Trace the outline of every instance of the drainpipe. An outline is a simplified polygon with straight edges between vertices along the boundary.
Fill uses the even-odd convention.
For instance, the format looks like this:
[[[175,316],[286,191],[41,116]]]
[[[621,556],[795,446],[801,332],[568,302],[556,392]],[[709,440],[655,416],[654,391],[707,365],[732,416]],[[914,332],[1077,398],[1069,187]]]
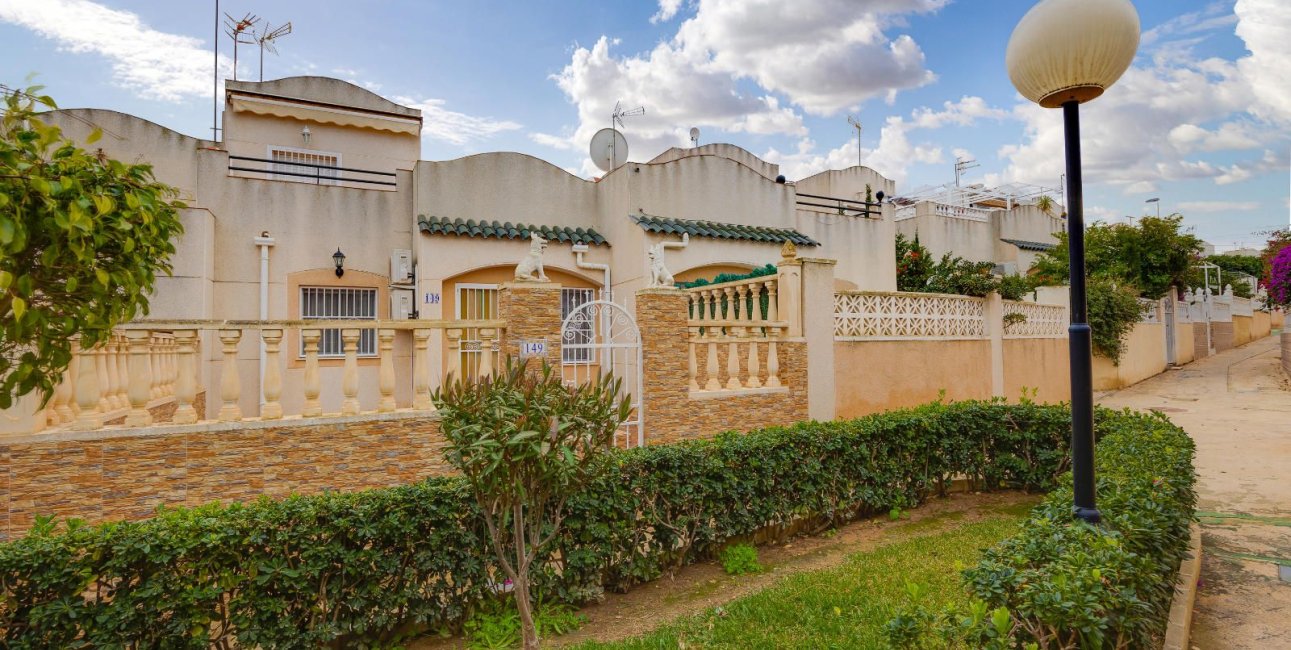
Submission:
[[[662,242],[664,249],[674,248],[675,249],[683,249],[688,246],[689,238],[689,234],[684,232],[681,242],[672,242],[668,241]]]
[[[259,295],[259,319],[263,321],[268,320],[269,282],[269,249],[275,245],[275,240],[270,236],[269,231],[263,231],[259,236],[253,239],[254,244],[260,248]],[[266,367],[266,355],[263,337],[261,335],[259,343],[259,379],[258,390],[260,407],[264,406],[264,398],[263,385]]]
[[[603,272],[603,288],[601,292],[601,299],[607,301],[612,300],[612,290],[611,283],[610,268],[608,264],[597,264],[584,261],[584,255],[589,249],[587,245],[582,243],[572,245],[572,251],[576,257],[576,267],[580,269],[589,270],[599,270]]]

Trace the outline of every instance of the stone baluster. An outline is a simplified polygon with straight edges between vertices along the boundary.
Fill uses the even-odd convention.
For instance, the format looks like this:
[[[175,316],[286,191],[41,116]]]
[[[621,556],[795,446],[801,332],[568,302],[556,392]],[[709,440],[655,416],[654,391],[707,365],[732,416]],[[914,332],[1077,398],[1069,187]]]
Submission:
[[[264,402],[260,410],[260,417],[265,420],[282,418],[283,410],[280,401],[282,390],[282,379],[280,365],[280,349],[283,333],[282,329],[275,328],[261,330],[261,337],[264,345],[265,363],[262,389]]]
[[[731,327],[728,336],[727,372],[728,376],[726,387],[729,390],[739,390],[742,386],[739,376],[740,372],[739,353],[739,343],[744,337],[746,327]]]
[[[395,329],[378,329],[379,353],[379,383],[380,399],[378,405],[378,412],[393,412],[396,408],[396,402],[394,394],[396,380],[393,355],[393,343],[395,335]]]
[[[688,346],[689,350],[688,361],[689,389],[693,391],[701,390],[697,381],[697,360],[696,356],[697,340],[700,335],[700,327],[688,327]]]
[[[342,386],[344,396],[341,409],[341,415],[357,415],[360,411],[360,404],[357,396],[359,388],[357,358],[357,347],[362,331],[355,328],[346,328],[341,330],[341,335],[344,354],[344,364]]]
[[[693,320],[697,320],[701,318],[699,307],[694,293],[687,292],[689,311],[689,319]]]
[[[175,361],[176,345],[173,333],[165,335],[165,355],[163,365],[162,391],[164,396],[170,396],[175,394],[175,376],[176,366]]]
[[[414,350],[413,367],[414,383],[413,408],[419,410],[435,410],[430,394],[428,343],[432,330],[425,328],[413,329]]]
[[[733,287],[727,287],[722,290],[728,306],[727,317],[727,321],[736,321],[740,320],[740,315],[741,311],[739,301]]]
[[[94,374],[96,378],[96,391],[98,398],[96,409],[101,414],[106,414],[115,408],[109,396],[111,392],[111,383],[109,371],[107,344],[103,343],[95,347],[92,353],[94,360]]]
[[[96,349],[91,350],[81,346],[77,358],[78,364],[75,391],[76,401],[81,411],[71,428],[82,431],[100,429],[103,425],[102,412],[99,408],[102,400],[98,371],[103,362],[103,358]],[[73,342],[74,347],[82,343],[78,340]]]
[[[781,331],[779,327],[768,327],[767,332],[768,344],[767,371],[768,377],[765,383],[765,387],[780,387],[781,383],[778,377],[779,367],[777,345],[777,339]],[[772,304],[774,305],[774,297],[772,297]]]
[[[322,333],[321,329],[304,329],[301,333],[305,353],[304,382],[303,389],[305,398],[302,410],[302,417],[316,417],[322,414],[321,404],[319,398],[321,387],[319,369],[319,343]]]
[[[163,375],[161,363],[162,363],[161,350],[161,337],[159,333],[155,333],[150,336],[148,351],[149,363],[151,371],[151,378],[149,388],[150,399],[154,399],[161,396],[160,382]]]
[[[758,335],[755,328],[747,336],[749,350],[747,363],[748,367],[748,373],[747,380],[745,384],[746,388],[758,388],[762,386],[760,375],[761,370],[759,354]]]
[[[218,415],[219,421],[237,421],[242,419],[242,412],[238,403],[240,396],[240,380],[237,365],[238,345],[243,332],[239,329],[219,330],[219,337],[222,344],[223,361],[221,371],[221,393],[222,405]]]
[[[118,408],[130,408],[130,400],[128,392],[129,378],[129,343],[123,333],[114,333],[113,337],[116,342],[116,351],[114,357],[118,377],[116,401]]]
[[[79,364],[79,354],[74,345],[72,348],[73,356],[68,368],[62,375],[59,382],[56,386],[48,409],[50,414],[48,422],[52,423],[65,424],[74,420],[74,414],[71,407],[74,399],[74,393],[75,379],[73,373],[74,368]]]
[[[494,343],[497,336],[497,331],[492,328],[482,328],[479,330],[480,344],[480,359],[478,369],[478,380],[482,380],[492,376],[494,363],[493,359]]]
[[[152,424],[153,419],[148,409],[148,403],[151,397],[150,388],[153,383],[153,372],[149,357],[150,348],[149,344],[152,333],[146,330],[128,330],[125,335],[128,342],[128,395],[130,403],[130,410],[124,422],[125,426],[140,427]]]
[[[767,320],[771,322],[775,322],[779,320],[778,309],[778,299],[777,295],[778,281],[766,281],[764,284],[768,292],[768,299]]]
[[[197,421],[197,413],[194,407],[197,391],[197,351],[199,341],[196,330],[176,330],[174,334],[178,349],[176,387],[176,409],[171,421],[177,424],[189,424]]]
[[[719,368],[718,359],[718,334],[717,329],[709,326],[707,334],[707,353],[706,374],[707,378],[704,389],[711,391],[720,390],[722,386],[719,379],[718,372]]]
[[[451,378],[461,379],[461,351],[460,346],[463,330],[459,328],[449,328],[445,333],[448,340],[448,355],[447,366],[445,375],[446,379]]]

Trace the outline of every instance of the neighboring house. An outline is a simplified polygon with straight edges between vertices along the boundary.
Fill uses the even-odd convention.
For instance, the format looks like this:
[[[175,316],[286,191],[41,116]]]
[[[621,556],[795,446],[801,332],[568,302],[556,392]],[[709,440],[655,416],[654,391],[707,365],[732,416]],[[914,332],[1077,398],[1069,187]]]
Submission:
[[[635,290],[645,287],[650,276],[649,246],[690,237],[686,248],[667,250],[666,265],[679,281],[744,270],[778,261],[784,242],[794,242],[802,256],[839,259],[835,274],[840,288],[895,289],[892,205],[861,215],[866,190],[893,195],[896,184],[865,167],[829,171],[790,184],[777,177],[779,168],[734,145],[713,144],[691,149],[671,149],[648,163],[628,163],[593,181],[576,177],[547,162],[520,153],[485,153],[447,161],[419,161],[423,115],[352,84],[324,77],[295,77],[263,82],[226,82],[221,141],[193,138],[128,114],[98,109],[64,109],[46,115],[71,137],[82,141],[94,124],[103,127],[105,137],[95,146],[114,158],[152,162],[159,180],[178,187],[189,206],[182,214],[186,231],[178,243],[173,276],[160,278],[149,319],[485,319],[497,317],[498,286],[513,279],[516,264],[528,255],[534,231],[548,241],[543,259],[547,277],[562,285],[564,312],[608,290],[630,309]],[[284,340],[284,409],[297,413],[303,346],[292,329]],[[375,333],[367,329],[358,346],[364,408],[369,408],[378,365]],[[323,383],[340,379],[340,335],[330,333],[321,342]],[[215,342],[205,341],[202,385],[210,386],[219,353]],[[239,367],[253,375],[260,353],[250,345],[239,347]],[[395,342],[395,358],[408,359],[412,348],[409,332],[400,331]],[[445,364],[446,344],[437,331],[430,343],[433,364]],[[256,390],[244,390],[241,406],[246,413],[257,412]],[[343,274],[336,273],[335,253],[344,254]]]
[[[1053,248],[1058,242],[1057,233],[1064,231],[1066,225],[1061,206],[1054,202],[1047,212],[1036,205],[1040,197],[1057,192],[1034,186],[1013,185],[994,188],[974,185],[966,187],[945,186],[919,189],[897,198],[896,230],[907,238],[918,236],[921,244],[937,259],[948,253],[976,262],[993,262],[1006,274],[1026,273],[1038,255]]]

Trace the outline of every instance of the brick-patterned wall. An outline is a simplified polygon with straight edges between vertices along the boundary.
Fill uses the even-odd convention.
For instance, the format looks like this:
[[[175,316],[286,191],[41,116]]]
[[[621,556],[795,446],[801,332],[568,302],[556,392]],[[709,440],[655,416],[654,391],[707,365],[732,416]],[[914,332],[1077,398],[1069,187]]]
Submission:
[[[743,431],[775,425],[790,424],[807,418],[806,344],[799,341],[778,343],[780,378],[788,392],[692,398],[688,386],[689,343],[687,325],[687,299],[683,291],[666,289],[648,289],[637,292],[636,315],[643,342],[643,372],[646,439],[651,445],[691,438],[708,437],[727,430]],[[696,352],[701,385],[705,380],[706,352],[701,345]],[[727,346],[719,347],[719,376],[725,377]],[[766,351],[764,346],[761,352],[764,366]]]
[[[242,502],[264,495],[279,497],[295,493],[312,493],[327,489],[346,491],[413,483],[427,476],[448,473],[437,416],[422,413],[355,416],[338,420],[222,423],[130,430],[32,435],[0,443],[0,538],[7,539],[23,535],[38,514],[81,518],[91,522],[147,518],[158,505],[193,506],[215,501]]]
[[[1206,322],[1193,323],[1194,349],[1194,360],[1201,359],[1209,356],[1208,330],[1208,326]]]
[[[501,349],[503,360],[509,355],[519,359],[519,341],[546,340],[546,361],[554,366],[559,366],[561,358],[560,348],[561,310],[561,288],[559,284],[548,283],[516,282],[502,285],[499,295],[499,317],[507,322]]]
[[[1212,345],[1216,352],[1218,353],[1235,347],[1234,334],[1234,325],[1230,322],[1212,322],[1211,327]]]

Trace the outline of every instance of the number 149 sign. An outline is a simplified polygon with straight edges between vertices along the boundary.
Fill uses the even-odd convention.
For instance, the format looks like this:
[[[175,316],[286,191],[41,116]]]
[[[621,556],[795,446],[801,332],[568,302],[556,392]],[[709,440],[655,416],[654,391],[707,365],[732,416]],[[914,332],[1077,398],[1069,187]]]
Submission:
[[[546,340],[523,340],[519,342],[520,358],[524,359],[529,358],[536,358],[546,356]]]

